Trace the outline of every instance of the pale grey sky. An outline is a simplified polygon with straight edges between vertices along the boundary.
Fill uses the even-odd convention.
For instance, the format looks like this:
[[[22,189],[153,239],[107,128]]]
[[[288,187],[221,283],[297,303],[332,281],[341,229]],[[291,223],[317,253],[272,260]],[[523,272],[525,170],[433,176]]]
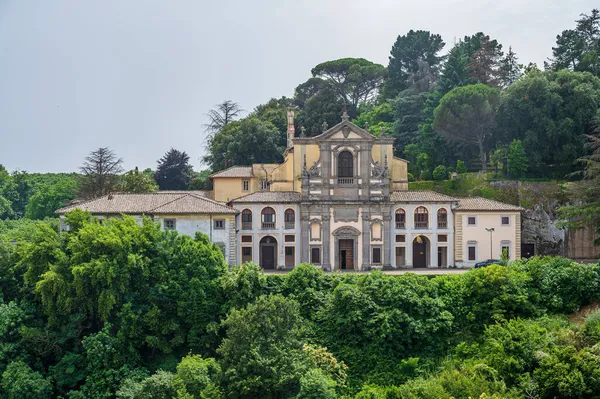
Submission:
[[[153,167],[170,146],[188,152],[196,169],[201,169],[199,160],[203,153],[205,113],[217,103],[227,99],[238,102],[248,111],[274,97],[293,95],[293,89],[309,77],[311,68],[320,62],[345,57],[361,57],[386,65],[390,49],[397,36],[411,29],[422,29],[441,34],[449,49],[455,39],[481,31],[495,38],[507,48],[510,44],[523,63],[536,62],[540,65],[549,56],[557,34],[573,26],[580,13],[589,13],[597,3],[589,0],[461,0],[424,0],[416,1],[384,0],[231,0],[227,1],[177,0],[0,0],[0,162],[10,170],[20,169],[35,172],[75,172],[86,155],[98,147],[109,146],[125,160],[125,169]]]

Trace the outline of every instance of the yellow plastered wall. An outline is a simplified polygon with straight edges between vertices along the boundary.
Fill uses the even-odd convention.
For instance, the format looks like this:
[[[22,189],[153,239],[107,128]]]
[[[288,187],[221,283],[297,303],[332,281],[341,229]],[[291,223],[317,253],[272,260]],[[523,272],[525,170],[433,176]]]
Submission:
[[[407,172],[408,161],[398,158],[394,157],[392,161],[391,171],[392,183],[392,190],[408,190],[408,170]]]
[[[294,191],[301,192],[301,185],[298,179],[299,179],[303,168],[304,159],[304,155],[306,155],[306,159],[307,167],[310,168],[314,163],[319,161],[320,157],[320,150],[318,144],[295,144],[294,148],[293,163],[294,164],[293,173],[296,175],[292,178],[297,180],[297,184],[294,185]]]
[[[290,151],[285,154],[285,158],[283,163],[275,168],[271,174],[270,178],[272,182],[271,191],[293,191],[294,187],[293,171],[294,167],[294,151]]]
[[[215,177],[213,180],[213,199],[222,202],[227,202],[234,199],[251,193],[255,185],[254,178],[221,178]],[[243,191],[243,187],[242,180],[250,180],[250,191]]]

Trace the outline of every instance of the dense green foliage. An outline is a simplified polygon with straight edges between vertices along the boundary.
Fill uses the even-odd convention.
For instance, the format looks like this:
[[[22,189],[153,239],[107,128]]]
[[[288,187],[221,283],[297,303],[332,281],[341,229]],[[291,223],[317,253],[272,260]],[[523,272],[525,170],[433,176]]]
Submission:
[[[326,274],[310,265],[300,265],[287,275],[265,275],[257,265],[247,263],[228,272],[221,251],[200,234],[193,238],[162,230],[149,219],[139,224],[129,217],[99,223],[82,211],[67,215],[71,230],[60,235],[49,224],[21,225],[0,233],[0,397],[137,398],[463,398],[495,395],[500,398],[540,397],[591,398],[598,391],[600,318],[596,313],[579,324],[569,324],[563,316],[600,300],[600,265],[581,265],[562,258],[536,258],[474,270],[462,275],[430,276],[407,275],[391,276],[378,272],[362,275]],[[14,233],[12,245],[5,232],[27,228],[27,242]]]

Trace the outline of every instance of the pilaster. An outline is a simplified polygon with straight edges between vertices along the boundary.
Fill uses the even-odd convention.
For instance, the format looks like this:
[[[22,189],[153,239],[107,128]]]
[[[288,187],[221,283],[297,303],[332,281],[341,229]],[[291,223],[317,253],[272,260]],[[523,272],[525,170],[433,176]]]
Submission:
[[[362,256],[363,258],[361,268],[364,271],[369,270],[370,266],[370,243],[371,239],[370,218],[370,212],[363,207],[362,214]]]
[[[300,234],[301,238],[300,242],[301,254],[301,263],[309,263],[310,261],[309,255],[310,247],[309,239],[310,223],[309,218],[310,220],[309,213],[301,210],[300,223],[300,228],[301,232]]]
[[[383,215],[383,245],[384,243],[383,250],[383,256],[384,254],[383,263],[383,269],[391,269],[391,261],[390,261],[392,254],[391,255],[392,247],[391,242],[392,238],[391,229],[391,216],[389,213]]]
[[[330,253],[330,219],[329,208],[327,208],[327,213],[322,215],[322,241],[323,245],[322,256],[322,266],[325,271],[331,270]]]

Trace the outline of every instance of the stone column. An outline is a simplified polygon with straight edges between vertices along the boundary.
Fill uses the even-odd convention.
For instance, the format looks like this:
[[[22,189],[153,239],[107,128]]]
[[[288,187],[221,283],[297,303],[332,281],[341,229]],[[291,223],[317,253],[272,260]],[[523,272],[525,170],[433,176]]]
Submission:
[[[327,213],[322,215],[322,223],[323,221],[322,230],[322,254],[323,252],[322,261],[322,266],[324,270],[329,271],[331,270],[330,253],[330,219],[329,208],[327,208]]]
[[[383,218],[383,242],[384,240],[383,253],[384,258],[383,261],[383,269],[391,269],[391,262],[390,262],[392,246],[391,243],[392,238],[391,229],[391,216],[389,213],[387,214],[384,213]]]
[[[370,216],[370,212],[364,208],[362,210],[362,257],[363,257],[361,269],[364,271],[370,269],[370,245],[371,237]]]

